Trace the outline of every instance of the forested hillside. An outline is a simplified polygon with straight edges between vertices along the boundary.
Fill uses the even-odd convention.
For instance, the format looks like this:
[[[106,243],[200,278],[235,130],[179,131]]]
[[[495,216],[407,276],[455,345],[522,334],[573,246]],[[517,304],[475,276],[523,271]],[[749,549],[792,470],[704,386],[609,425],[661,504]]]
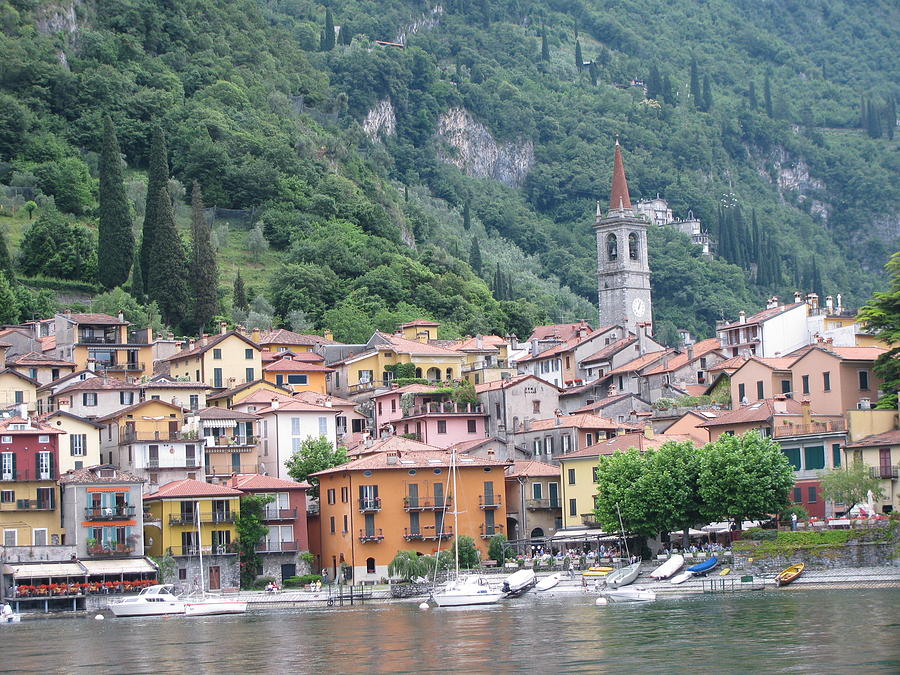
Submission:
[[[184,256],[151,246],[149,265],[201,261],[194,241],[203,228],[188,206],[194,182],[202,191],[219,268],[217,314],[239,321],[334,331],[337,339],[356,340],[420,315],[442,320],[445,336],[488,331],[527,334],[534,323],[596,317],[596,268],[592,226],[595,203],[608,197],[613,139],[620,137],[633,199],[664,196],[678,217],[699,216],[719,251],[711,260],[672,228],[653,228],[650,249],[657,330],[670,340],[676,326],[708,336],[716,320],[797,290],[844,295],[846,305],[863,303],[884,281],[882,266],[900,245],[900,165],[895,137],[900,11],[892,1],[557,0],[333,1],[327,6],[305,0],[177,0],[7,1],[0,6],[0,225],[7,241],[0,248],[0,292],[25,319],[51,303],[28,288],[101,290],[97,267],[98,190],[104,166],[104,117],[109,115],[124,162],[124,181],[138,257],[147,207],[156,214],[158,204],[147,198],[152,129],[158,127],[166,144],[173,217],[184,240]],[[155,297],[150,274],[124,284],[141,300]],[[178,314],[163,305],[163,316],[177,330],[193,330],[190,310]],[[250,297],[232,293],[238,271]]]

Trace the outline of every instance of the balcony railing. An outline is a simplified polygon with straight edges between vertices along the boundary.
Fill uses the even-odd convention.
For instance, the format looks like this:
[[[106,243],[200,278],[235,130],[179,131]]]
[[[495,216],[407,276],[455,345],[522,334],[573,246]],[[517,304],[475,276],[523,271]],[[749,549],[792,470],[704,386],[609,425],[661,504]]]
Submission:
[[[364,528],[359,530],[359,540],[363,543],[371,542],[378,543],[384,539],[382,528],[377,528],[367,532]]]
[[[233,554],[237,553],[237,549],[234,543],[229,544],[221,544],[213,546],[175,546],[167,547],[166,551],[174,556],[198,556],[201,548],[204,555],[216,555]]]
[[[874,467],[870,467],[870,473],[873,478],[891,480],[898,478],[898,466],[876,466]]]
[[[483,407],[480,403],[473,404],[459,403],[455,403],[451,401],[433,402],[426,404],[412,407],[407,417],[436,414],[484,414]]]
[[[448,539],[454,536],[452,527],[444,526],[441,532],[436,531],[436,526],[425,526],[421,527],[417,530],[413,530],[409,528],[404,528],[404,537],[406,541],[412,541],[416,540],[425,541],[434,541],[440,539]]]
[[[175,463],[165,466],[161,466],[158,458],[147,460],[147,464],[146,468],[151,469],[157,469],[161,468],[166,469],[200,469],[200,462],[199,458],[186,458],[182,464],[175,464]]]
[[[126,362],[124,363],[101,364],[103,369],[109,371],[145,371],[145,364],[142,362]]]
[[[37,471],[33,468],[25,468],[17,467],[15,471],[9,471],[0,469],[0,482],[17,481],[45,481],[56,480],[57,476],[56,470],[52,468],[46,471]]]
[[[199,439],[186,432],[165,430],[157,431],[138,431],[125,427],[120,427],[119,434],[119,443],[122,444],[146,441],[193,441],[199,443],[203,440]]]
[[[484,360],[480,360],[472,363],[463,365],[461,370],[465,373],[466,372],[478,371],[488,369],[504,369],[508,367],[505,360],[490,361]]]
[[[362,382],[355,384],[349,385],[349,389],[350,393],[359,393],[389,386],[389,381],[382,380],[378,379],[367,382]]]
[[[252,435],[241,435],[239,436],[220,436],[216,437],[210,436],[205,437],[206,441],[206,447],[210,448],[250,446],[255,446],[258,440],[256,436]]]
[[[481,509],[496,509],[501,505],[502,499],[500,494],[479,495],[479,505]]]
[[[266,507],[263,515],[263,519],[268,521],[275,520],[295,520],[297,516],[297,508],[288,508]]]
[[[598,522],[595,514],[591,513],[592,514],[582,514],[582,524],[587,527],[592,528],[597,528],[601,527],[600,523]]]
[[[561,504],[559,500],[543,499],[527,499],[525,503],[527,509],[533,510],[550,509],[557,509],[561,508]]]
[[[233,474],[254,474],[258,473],[259,466],[257,464],[243,465],[236,465],[227,464],[219,466],[208,465],[203,468],[208,476],[230,476]]]
[[[846,431],[845,421],[836,419],[823,422],[815,422],[807,424],[793,424],[789,423],[777,425],[773,427],[773,437],[784,437],[797,436],[835,432],[841,432]]]
[[[94,334],[87,335],[83,334],[78,337],[79,344],[120,344],[118,335],[113,335],[109,336],[103,335],[92,335]]]
[[[123,518],[132,518],[135,514],[135,506],[131,505],[119,505],[117,506],[85,507],[85,518],[89,520],[115,520]]]
[[[380,511],[382,507],[381,498],[377,497],[366,497],[359,499],[359,510],[364,513],[369,512],[375,512]]]
[[[45,500],[25,499],[20,499],[15,502],[14,511],[31,511],[54,510],[55,506],[54,502]]]
[[[90,557],[103,557],[126,556],[134,553],[134,547],[127,544],[110,545],[102,544],[97,544],[87,548],[87,555]]]
[[[404,507],[406,511],[437,510],[447,508],[452,506],[452,497],[448,496],[444,497],[414,497],[408,496],[404,498]]]
[[[295,552],[300,550],[299,542],[295,541],[263,541],[258,544],[255,551],[262,553],[287,552]]]
[[[485,539],[489,538],[499,533],[503,533],[504,527],[502,524],[496,524],[488,526],[487,524],[482,524],[480,527],[480,536]]]
[[[214,512],[210,513],[200,513],[200,523],[233,523],[236,519],[236,514],[231,512]],[[171,514],[169,520],[170,525],[195,525],[197,522],[197,514],[192,512],[191,513]]]

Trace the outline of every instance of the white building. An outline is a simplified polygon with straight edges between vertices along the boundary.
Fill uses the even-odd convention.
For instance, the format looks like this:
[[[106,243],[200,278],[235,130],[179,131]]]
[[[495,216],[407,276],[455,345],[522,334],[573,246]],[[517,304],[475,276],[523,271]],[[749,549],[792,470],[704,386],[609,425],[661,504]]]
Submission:
[[[260,453],[261,458],[270,458],[273,468],[277,466],[277,477],[289,479],[286,463],[306,439],[324,437],[335,446],[337,441],[336,430],[336,418],[342,411],[329,405],[321,406],[297,400],[283,401],[274,396],[268,407],[256,410],[255,414],[260,417],[259,425],[261,446]]]

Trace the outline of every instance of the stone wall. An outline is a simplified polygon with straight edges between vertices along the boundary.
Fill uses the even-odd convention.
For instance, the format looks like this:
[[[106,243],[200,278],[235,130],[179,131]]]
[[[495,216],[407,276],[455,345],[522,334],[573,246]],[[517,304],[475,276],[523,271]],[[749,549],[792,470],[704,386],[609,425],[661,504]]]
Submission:
[[[176,585],[186,591],[200,590],[200,571],[199,558],[195,556],[176,556],[174,567],[169,573],[162,575],[161,583],[167,583]],[[213,555],[203,555],[203,567],[207,591],[209,587],[209,567],[219,567],[221,588],[240,588],[240,580],[239,556],[235,554]],[[180,578],[180,570],[184,570],[184,578]]]
[[[0,562],[13,563],[23,563],[45,561],[57,562],[70,560],[76,553],[77,547],[72,545],[20,546],[8,547],[0,546]]]
[[[269,553],[261,554],[262,566],[261,576],[274,578],[278,583],[283,583],[282,568],[282,564],[296,564],[296,576],[302,576],[308,574],[314,573],[310,565],[307,561],[301,559],[301,554],[297,552],[284,552],[282,553]]]

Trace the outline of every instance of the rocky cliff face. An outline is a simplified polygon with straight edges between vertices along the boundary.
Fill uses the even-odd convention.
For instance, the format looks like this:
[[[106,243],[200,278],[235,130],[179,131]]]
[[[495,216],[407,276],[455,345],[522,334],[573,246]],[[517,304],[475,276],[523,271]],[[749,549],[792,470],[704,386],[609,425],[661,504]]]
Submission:
[[[810,212],[821,217],[827,223],[831,210],[831,206],[824,198],[827,192],[827,186],[823,181],[811,175],[808,165],[804,159],[792,157],[782,148],[778,148],[768,159],[770,163],[767,167],[760,167],[760,172],[778,185],[781,194],[786,197],[791,192],[799,203],[809,202]]]
[[[420,30],[433,28],[438,22],[444,11],[443,6],[439,4],[432,7],[407,25],[399,29],[395,37],[395,42],[405,44],[409,36],[418,33]]]
[[[464,108],[454,108],[449,110],[440,117],[436,135],[439,142],[438,155],[441,160],[456,166],[470,176],[495,179],[507,185],[516,187],[522,184],[534,162],[534,148],[531,140],[523,140],[514,142],[498,143],[484,125],[479,122]]]
[[[390,99],[386,98],[378,102],[367,114],[363,122],[363,128],[370,140],[377,140],[383,137],[392,136],[396,134],[396,116],[394,108]]]

